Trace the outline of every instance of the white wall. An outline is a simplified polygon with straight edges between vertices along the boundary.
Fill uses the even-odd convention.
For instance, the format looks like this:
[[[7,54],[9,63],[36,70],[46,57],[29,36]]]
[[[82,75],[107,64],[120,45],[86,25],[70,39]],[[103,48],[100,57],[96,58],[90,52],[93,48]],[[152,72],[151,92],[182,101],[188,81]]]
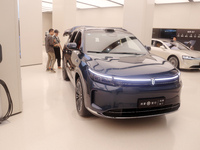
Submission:
[[[179,28],[200,29],[200,20],[199,16],[200,12],[200,3],[184,3],[180,4],[173,4],[155,5],[154,10],[154,15],[153,28]],[[95,9],[77,10],[76,13],[76,25],[84,25],[101,26],[105,26],[122,27],[123,25],[123,18],[124,8],[122,7],[116,7],[112,8],[103,8]]]
[[[200,3],[182,3],[180,4],[171,4],[155,5],[154,10],[154,18],[153,27],[156,28],[183,28],[200,29],[200,20],[199,16],[200,12]],[[77,10],[77,15],[76,24],[79,25],[84,25],[105,26],[115,26],[122,27],[123,23],[123,7],[118,7],[114,8],[107,8],[93,9],[81,10]]]
[[[115,7],[111,8],[101,8],[95,9],[77,10],[76,17],[76,25],[83,25],[100,26],[117,27],[122,27],[123,23],[123,7]]]
[[[195,29],[200,29],[200,16],[199,18],[200,12],[200,3],[183,3],[181,4],[173,4],[157,5],[155,6],[154,17],[154,23],[153,27],[156,28],[176,28]]]
[[[37,64],[41,64],[42,62],[42,9],[41,0],[19,0],[20,18],[20,26],[21,46],[21,66],[32,65]]]
[[[145,45],[149,45],[151,44],[152,32],[153,25],[154,9],[154,0],[143,0],[135,1],[125,0],[124,3],[123,23],[123,27],[132,33]]]
[[[77,9],[76,14],[76,25],[82,25],[99,26],[104,26],[109,27],[107,26],[114,27],[122,27],[123,25],[123,7],[114,7],[112,8],[108,8],[90,9]],[[46,31],[45,29],[49,28],[47,27],[52,27],[52,13],[43,13],[43,28],[43,32]]]
[[[114,27],[122,27],[123,25],[123,7],[115,7],[111,8],[107,8],[89,9],[85,9],[83,10],[77,9],[75,17],[76,19],[76,24],[74,25],[87,25],[91,26]],[[50,27],[52,27],[52,13],[43,13],[43,33]],[[58,28],[58,24],[64,20],[60,18],[60,17],[58,18],[54,18],[54,28]],[[64,30],[70,28],[70,26],[67,26],[62,29],[61,30],[60,35],[59,35],[62,41],[62,44],[66,42],[66,38],[62,38],[62,30]],[[55,23],[57,20],[57,24]]]
[[[65,30],[70,28],[76,25],[76,1],[74,0],[54,0],[53,3],[53,11],[52,15],[53,21],[53,27],[54,29],[58,29],[60,31],[60,35],[59,36],[61,41],[61,45],[64,45],[65,41],[66,43],[66,38],[67,37],[63,38],[63,33]]]
[[[18,113],[22,111],[22,103],[21,78],[20,67],[19,46],[19,37],[18,18],[17,1],[15,0],[0,0],[0,17],[2,21],[1,20],[0,27],[0,43],[2,46],[3,61],[0,64],[0,79],[4,81],[7,85],[9,89],[13,102],[13,113]],[[2,109],[0,106],[0,111],[2,111],[4,115],[7,110],[7,97],[3,88],[0,85],[0,100],[2,105]]]
[[[49,30],[51,27],[52,29],[52,13],[50,12],[45,12],[41,14],[43,15],[42,16],[43,30],[42,31],[43,43],[44,45],[45,39],[45,32]]]

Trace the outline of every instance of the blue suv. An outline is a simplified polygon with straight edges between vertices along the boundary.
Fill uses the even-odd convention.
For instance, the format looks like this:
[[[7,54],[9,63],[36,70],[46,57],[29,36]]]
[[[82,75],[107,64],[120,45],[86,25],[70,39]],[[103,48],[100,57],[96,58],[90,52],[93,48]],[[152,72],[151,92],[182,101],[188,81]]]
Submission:
[[[180,95],[182,84],[179,71],[167,61],[159,57],[153,55],[149,53],[149,48],[144,46],[134,35],[122,28],[104,28],[80,26],[65,31],[64,35],[69,36],[68,40],[64,47],[63,54],[63,78],[66,80],[71,81],[75,88],[75,96],[77,112],[78,112],[80,116],[87,116],[91,114],[102,117],[119,119],[141,117],[154,116],[161,115],[178,110],[180,106]]]

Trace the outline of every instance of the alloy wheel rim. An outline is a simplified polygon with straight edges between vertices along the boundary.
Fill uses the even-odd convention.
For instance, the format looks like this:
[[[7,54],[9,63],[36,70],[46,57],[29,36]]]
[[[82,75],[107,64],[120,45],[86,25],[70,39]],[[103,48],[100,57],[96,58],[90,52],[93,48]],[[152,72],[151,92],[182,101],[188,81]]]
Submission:
[[[178,67],[178,63],[176,59],[177,58],[172,58],[171,57],[170,62],[174,67]]]
[[[83,97],[82,88],[80,82],[78,82],[76,88],[76,102],[77,110],[80,111],[81,111],[81,110],[83,103]]]

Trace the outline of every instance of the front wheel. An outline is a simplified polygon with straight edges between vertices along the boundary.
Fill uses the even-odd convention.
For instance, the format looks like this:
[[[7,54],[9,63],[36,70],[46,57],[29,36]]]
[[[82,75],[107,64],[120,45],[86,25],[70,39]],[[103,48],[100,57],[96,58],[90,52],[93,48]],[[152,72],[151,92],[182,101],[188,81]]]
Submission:
[[[75,96],[76,100],[76,108],[79,115],[83,117],[89,116],[90,114],[88,111],[85,107],[84,100],[84,96],[82,84],[80,78],[78,78],[76,82]]]
[[[179,62],[177,57],[173,56],[171,56],[168,61],[174,66],[174,67],[179,68]]]

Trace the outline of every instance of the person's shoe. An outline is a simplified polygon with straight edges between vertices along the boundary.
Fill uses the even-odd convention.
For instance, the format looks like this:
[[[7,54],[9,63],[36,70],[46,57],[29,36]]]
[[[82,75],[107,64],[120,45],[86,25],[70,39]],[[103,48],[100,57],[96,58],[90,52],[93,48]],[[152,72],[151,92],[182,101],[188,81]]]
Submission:
[[[58,69],[62,69],[63,68],[59,66]]]
[[[49,67],[48,69],[47,67],[46,71],[50,71]]]
[[[51,70],[52,73],[56,73],[56,71],[52,69]]]

